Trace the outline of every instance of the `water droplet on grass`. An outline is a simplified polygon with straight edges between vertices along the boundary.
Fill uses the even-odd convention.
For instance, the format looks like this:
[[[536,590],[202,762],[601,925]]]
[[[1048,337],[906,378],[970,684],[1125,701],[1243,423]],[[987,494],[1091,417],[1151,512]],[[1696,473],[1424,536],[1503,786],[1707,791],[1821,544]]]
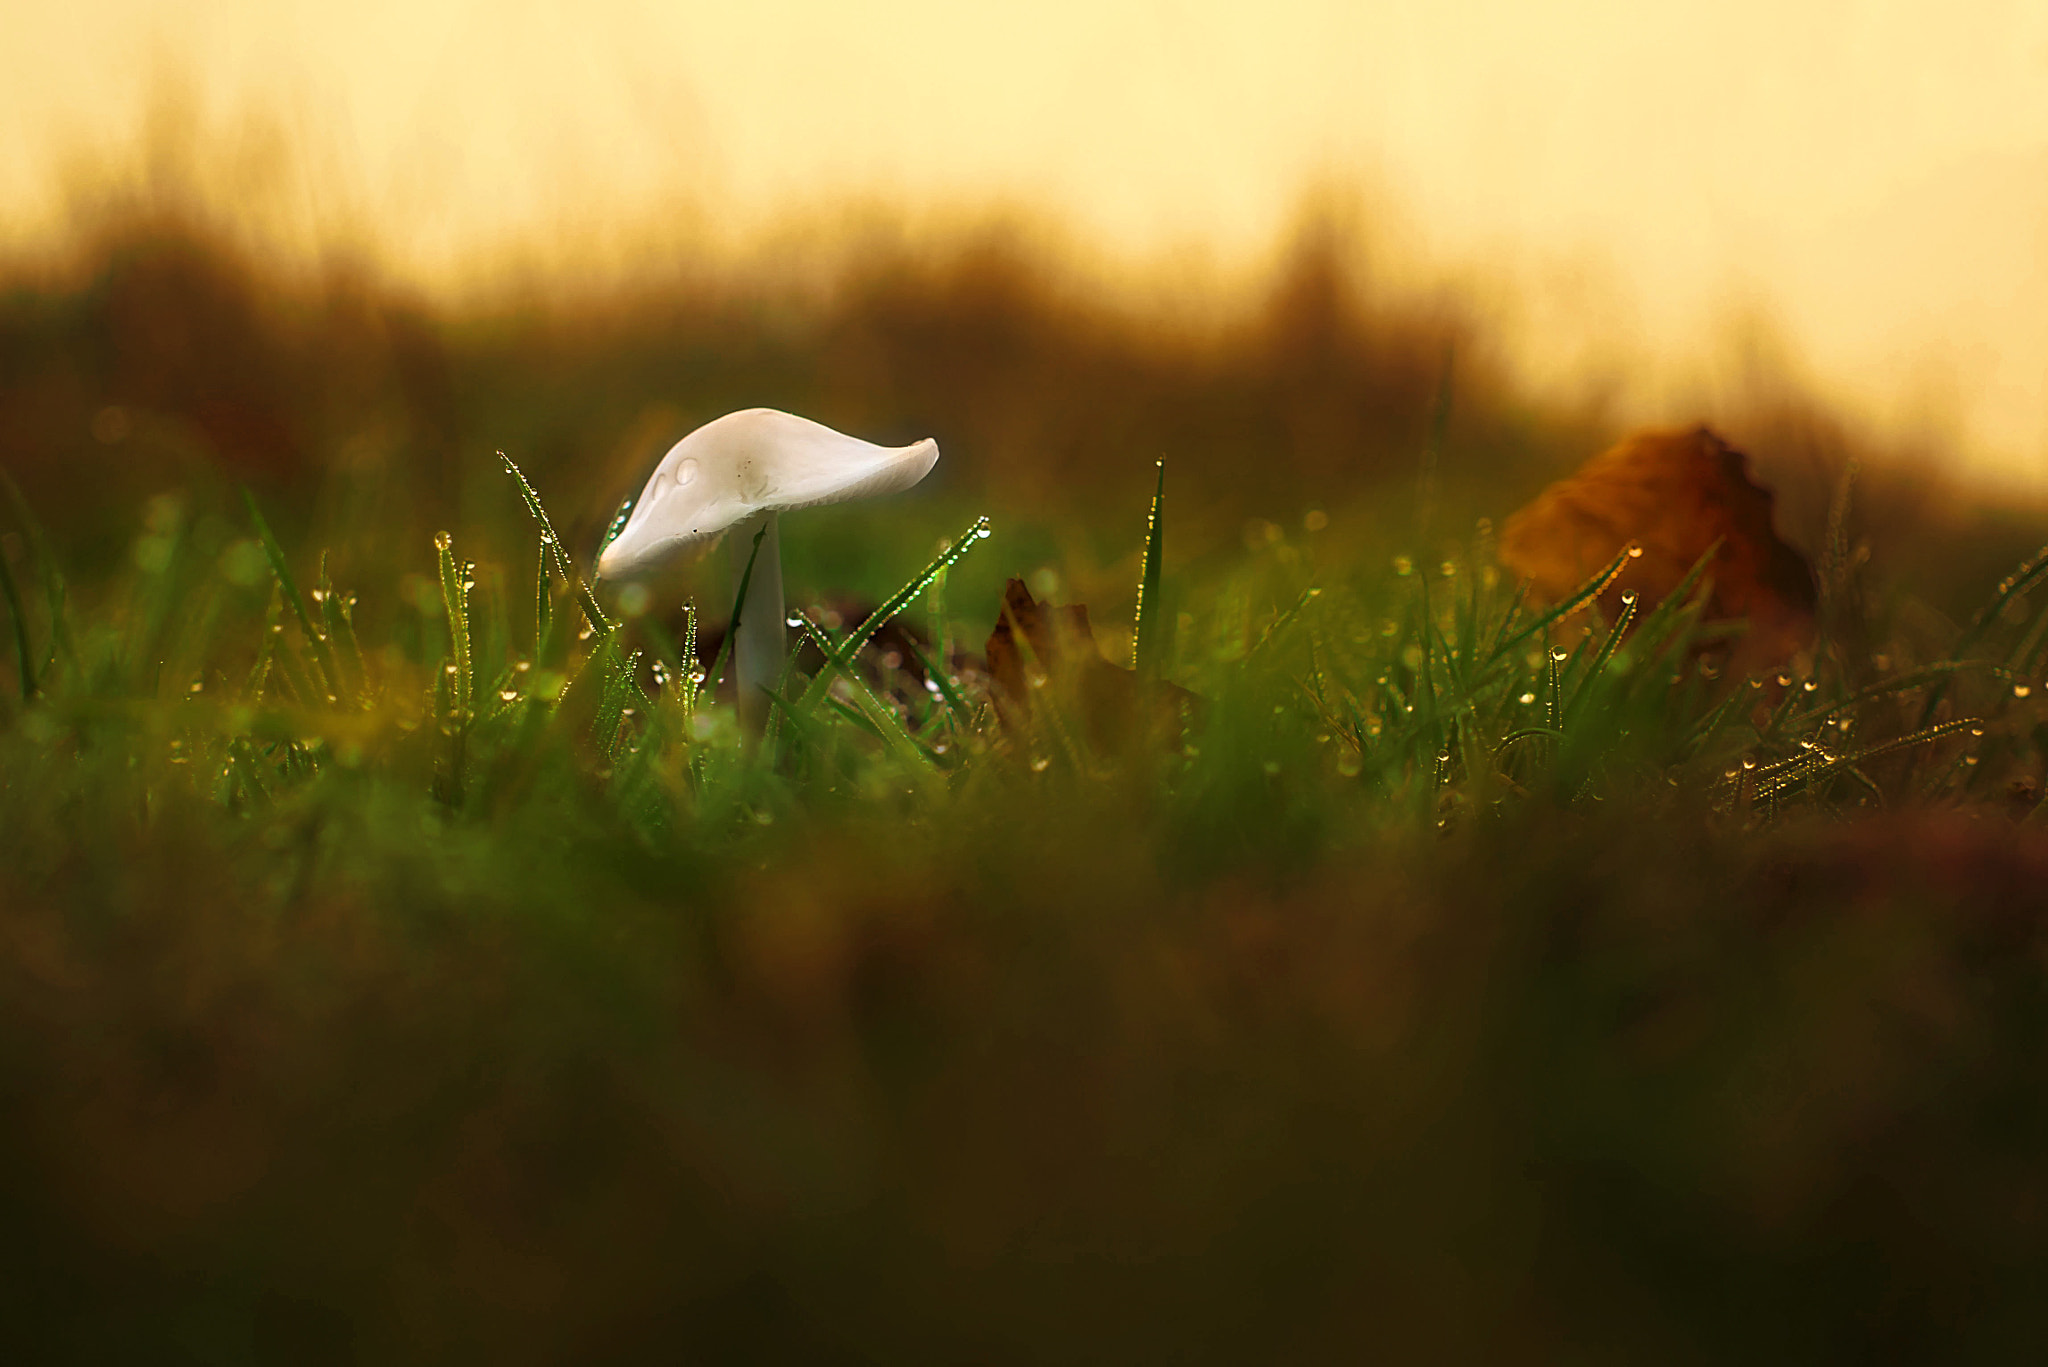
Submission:
[[[2015,683],[2012,690],[2015,698],[2024,699],[2030,696],[2032,689],[2030,685],[2025,683]]]
[[[1034,758],[1030,765],[1032,772],[1037,773],[1046,771],[1051,763],[1049,757],[1040,756]]]
[[[1536,700],[1537,695],[1532,691],[1525,691],[1519,696],[1518,701],[1523,705],[1532,705]]]

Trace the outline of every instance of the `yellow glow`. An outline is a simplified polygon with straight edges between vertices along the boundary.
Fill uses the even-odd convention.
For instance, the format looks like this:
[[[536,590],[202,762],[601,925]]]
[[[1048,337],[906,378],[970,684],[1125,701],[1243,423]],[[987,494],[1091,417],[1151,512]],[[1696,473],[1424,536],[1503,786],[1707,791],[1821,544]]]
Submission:
[[[284,166],[280,196],[306,236],[368,239],[402,271],[442,287],[513,244],[544,267],[573,272],[598,243],[643,241],[648,219],[691,212],[714,239],[740,242],[782,213],[860,195],[920,222],[990,201],[1049,212],[1113,261],[1208,260],[1227,279],[1264,262],[1309,184],[1357,186],[1404,273],[1473,282],[1534,382],[1574,389],[1588,373],[1629,376],[1633,412],[1674,419],[1714,384],[1731,323],[1764,316],[1815,381],[1884,425],[1956,419],[1990,474],[2048,490],[2048,273],[2048,6],[2032,4],[1433,0],[1395,5],[1322,1],[1040,0],[1025,6],[952,0],[748,0],[748,4],[435,0],[230,0],[208,4],[83,0],[13,7],[0,53],[0,204],[17,241],[61,223],[61,172],[70,156],[133,143],[152,103],[186,90],[184,117],[254,166]]]

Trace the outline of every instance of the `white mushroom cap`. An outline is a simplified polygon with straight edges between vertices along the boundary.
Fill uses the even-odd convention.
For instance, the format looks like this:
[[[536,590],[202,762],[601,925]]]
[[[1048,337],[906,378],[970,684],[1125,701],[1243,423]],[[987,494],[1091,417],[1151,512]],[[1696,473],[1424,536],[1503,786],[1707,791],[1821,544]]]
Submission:
[[[902,490],[919,483],[939,458],[937,443],[929,437],[903,448],[888,448],[850,437],[816,422],[777,410],[755,408],[728,414],[703,425],[676,443],[660,461],[621,532],[602,550],[596,570],[601,577],[617,578],[645,569],[678,550],[717,535],[757,514],[846,501]]]

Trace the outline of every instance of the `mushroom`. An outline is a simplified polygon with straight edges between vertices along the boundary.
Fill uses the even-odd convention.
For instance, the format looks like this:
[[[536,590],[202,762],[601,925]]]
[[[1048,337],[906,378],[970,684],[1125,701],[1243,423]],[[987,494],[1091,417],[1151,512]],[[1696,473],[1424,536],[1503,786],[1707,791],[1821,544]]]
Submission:
[[[901,448],[886,448],[843,434],[814,421],[772,409],[754,408],[720,416],[683,437],[661,459],[623,526],[599,554],[597,576],[615,580],[646,571],[684,549],[738,527],[733,544],[735,578],[745,586],[731,630],[740,717],[749,733],[758,734],[766,722],[767,692],[778,686],[786,652],[786,626],[777,523],[780,512],[899,491],[915,485],[932,469],[940,452],[931,437]]]

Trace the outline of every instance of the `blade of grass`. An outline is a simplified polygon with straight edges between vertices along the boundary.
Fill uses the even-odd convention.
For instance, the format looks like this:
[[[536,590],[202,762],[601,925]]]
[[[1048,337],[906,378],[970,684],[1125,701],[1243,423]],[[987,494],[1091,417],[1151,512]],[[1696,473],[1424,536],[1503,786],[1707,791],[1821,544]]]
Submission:
[[[244,485],[240,491],[273,574],[283,589],[286,605],[290,607],[308,644],[318,676],[313,681],[330,702],[339,697],[338,672],[325,635],[316,627],[289,567],[284,551],[263,515],[252,491]],[[317,703],[320,699],[316,697],[307,701]]]
[[[608,632],[612,625],[596,601],[592,590],[570,565],[561,541],[554,528],[535,489],[517,464],[500,450],[498,456],[508,474],[512,476],[529,511],[541,527],[543,555],[553,560],[558,575],[565,583],[574,587],[580,605],[594,630]]]
[[[28,625],[14,576],[6,560],[4,550],[0,550],[0,593],[4,595],[12,620],[18,665],[20,695],[24,702],[31,700],[37,691],[36,673],[31,648]]]
[[[82,677],[79,658],[69,628],[65,580],[50,549],[42,527],[19,488],[4,468],[0,468],[0,490],[4,490],[16,518],[27,540],[37,575],[43,582],[51,636],[48,659],[38,683],[47,684],[49,667],[60,655],[75,677]]]
[[[839,667],[848,667],[859,651],[880,627],[899,613],[939,575],[952,567],[979,541],[991,535],[990,520],[982,515],[957,540],[951,543],[923,570],[888,599],[856,629],[826,650],[827,658]],[[829,670],[821,670],[799,701],[799,711],[815,707],[822,696]]]
[[[1163,508],[1164,462],[1162,458],[1157,464],[1156,484],[1148,521],[1134,625],[1133,665],[1141,680],[1153,680],[1161,677],[1171,653],[1173,623],[1166,612],[1162,596]]]
[[[1489,657],[1488,664],[1577,611],[1596,598],[1620,576],[1630,560],[1641,555],[1641,548],[1631,543],[1618,554],[1615,559],[1573,593],[1497,645]]]
[[[1949,661],[1961,661],[2000,618],[2007,604],[2028,590],[2048,572],[2048,547],[2044,547],[1998,585],[1992,597],[1978,613],[1949,652]],[[1935,686],[1922,708],[1919,720],[1921,727],[1927,725],[1946,693],[1947,683],[1943,681]]]
[[[1565,710],[1564,725],[1567,730],[1581,717],[1602,680],[1603,672],[1613,657],[1636,612],[1637,602],[1633,594],[1623,594],[1622,611],[1595,654],[1584,676],[1579,682]]]
[[[458,569],[452,555],[452,536],[442,531],[435,538],[440,585],[450,637],[453,675],[451,700],[457,726],[466,726],[473,714],[473,682],[468,611],[468,583],[465,570]]]
[[[826,657],[826,672],[835,672],[847,682],[857,708],[892,753],[911,766],[914,772],[929,772],[932,767],[930,758],[914,741],[891,710],[876,698],[864,679],[833,654],[830,641],[806,613],[796,613],[795,617],[805,635]]]

